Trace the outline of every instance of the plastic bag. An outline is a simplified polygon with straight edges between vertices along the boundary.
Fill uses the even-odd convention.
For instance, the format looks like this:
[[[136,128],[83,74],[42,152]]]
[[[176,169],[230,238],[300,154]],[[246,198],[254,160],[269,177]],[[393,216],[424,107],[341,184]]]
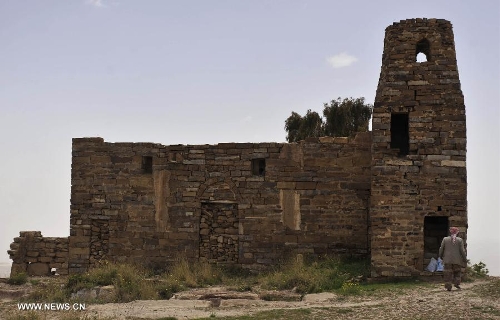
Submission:
[[[438,262],[437,261],[435,258],[431,258],[431,260],[426,268],[426,270],[431,272],[435,272],[437,267]]]
[[[440,258],[438,258],[436,267],[436,271],[444,271],[444,264],[442,259]]]

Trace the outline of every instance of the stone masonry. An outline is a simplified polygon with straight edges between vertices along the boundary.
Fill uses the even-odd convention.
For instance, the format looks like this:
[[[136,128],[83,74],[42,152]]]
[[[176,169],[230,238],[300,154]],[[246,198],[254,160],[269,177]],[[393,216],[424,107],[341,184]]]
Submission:
[[[297,144],[259,143],[232,143],[191,146],[180,145],[170,146],[141,143],[106,143],[100,138],[73,139],[71,221],[69,243],[69,273],[84,271],[103,259],[122,262],[142,263],[152,267],[161,267],[181,254],[189,258],[221,263],[236,263],[256,268],[278,262],[287,252],[322,254],[339,252],[363,255],[368,253],[367,219],[370,182],[370,133],[359,133],[355,138],[328,138],[313,139]]]
[[[19,237],[15,238],[14,241],[10,246],[9,254],[13,262],[11,270],[11,274],[16,274],[22,272],[35,276],[42,276],[49,275],[51,268],[56,268],[59,274],[68,274],[68,237],[43,237],[40,231],[21,231]]]
[[[431,256],[432,252],[426,252],[423,247],[436,248],[450,225],[461,227],[465,238],[467,226],[466,135],[464,98],[461,90],[457,67],[452,26],[449,21],[437,19],[411,19],[396,23],[386,29],[381,73],[374,105],[372,141],[372,159],[370,209],[372,276],[406,276],[418,274]],[[416,62],[417,53],[425,54],[427,62]],[[436,229],[445,230],[436,235]]]
[[[220,264],[234,264],[258,270],[299,253],[309,255],[343,254],[371,257],[373,277],[421,275],[428,260],[437,255],[437,247],[451,225],[461,227],[465,238],[467,229],[465,107],[458,77],[452,28],[448,21],[435,19],[411,19],[396,23],[386,29],[381,73],[374,106],[373,131],[346,137],[309,138],[299,143],[223,143],[215,145],[164,145],[152,143],[109,143],[100,138],[73,138],[72,156],[70,237],[66,238],[43,238],[40,232],[22,232],[8,251],[13,261],[12,273],[37,268],[42,272],[55,266],[62,275],[84,272],[104,261],[137,263],[154,268],[162,268],[182,255],[193,261],[200,260]],[[428,57],[426,62],[416,62],[418,52]]]

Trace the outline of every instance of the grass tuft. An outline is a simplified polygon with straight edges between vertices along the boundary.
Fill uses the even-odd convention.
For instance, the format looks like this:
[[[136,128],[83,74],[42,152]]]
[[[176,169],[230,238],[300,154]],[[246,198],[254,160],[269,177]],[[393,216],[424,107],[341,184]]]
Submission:
[[[180,283],[184,286],[192,288],[195,287],[205,287],[210,285],[221,284],[222,282],[222,271],[213,265],[206,262],[189,262],[185,257],[181,257],[176,262],[166,276],[166,279],[172,279]]]
[[[357,280],[367,276],[369,268],[367,260],[350,259],[346,259],[335,257],[327,257],[320,260],[305,262],[295,259],[288,262],[275,271],[262,276],[260,280],[264,289],[279,290],[293,290],[301,294],[317,293],[327,291],[333,291],[340,290],[345,294],[353,294],[354,290],[344,290],[342,289],[345,284],[357,283]]]
[[[101,267],[95,268],[84,274],[77,274],[69,277],[66,286],[67,294],[70,295],[82,289],[89,289],[98,286],[104,286],[113,285],[115,288],[115,301],[122,302],[126,302],[138,299],[154,299],[158,298],[158,292],[155,290],[153,282],[145,280],[149,275],[145,269],[137,266],[125,264],[120,264],[104,263]]]

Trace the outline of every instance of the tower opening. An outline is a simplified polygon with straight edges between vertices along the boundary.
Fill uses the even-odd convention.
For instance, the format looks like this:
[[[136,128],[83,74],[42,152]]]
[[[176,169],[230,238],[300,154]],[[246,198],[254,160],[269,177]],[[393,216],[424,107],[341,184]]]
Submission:
[[[153,160],[152,156],[143,156],[142,159],[142,167],[143,173],[152,173],[153,171]]]
[[[391,142],[390,147],[395,149],[399,149],[399,155],[409,155],[409,115],[406,113],[403,114],[391,114]]]
[[[425,39],[420,40],[416,45],[416,51],[415,56],[416,54],[416,62],[426,62],[431,60],[430,51],[430,44],[428,40],[424,38]]]

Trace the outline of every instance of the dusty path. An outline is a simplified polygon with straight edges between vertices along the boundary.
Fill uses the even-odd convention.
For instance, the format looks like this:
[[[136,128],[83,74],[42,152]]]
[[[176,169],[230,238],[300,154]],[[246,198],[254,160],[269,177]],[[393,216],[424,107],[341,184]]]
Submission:
[[[455,319],[500,319],[500,278],[491,278],[486,280],[464,283],[461,291],[455,290],[448,292],[444,290],[442,284],[432,284],[425,286],[420,286],[380,290],[358,296],[343,297],[330,293],[313,294],[304,296],[301,301],[266,301],[259,299],[258,295],[250,292],[244,293],[230,291],[220,287],[192,290],[180,293],[170,300],[144,300],[127,303],[87,304],[86,310],[70,313],[37,311],[34,317],[27,318],[27,311],[17,311],[15,299],[6,300],[0,303],[0,319],[86,319],[155,319],[171,317],[179,319],[189,319],[246,315],[253,315],[259,312],[280,309],[286,310],[299,309],[309,309],[308,319],[438,319],[451,316]],[[292,293],[281,292],[282,296],[289,299],[295,298]]]
[[[210,306],[218,301],[173,299],[162,301],[136,301],[124,304],[115,304],[93,305],[87,309],[88,314],[123,319],[130,317],[153,319],[164,317],[174,317],[180,319],[193,319],[213,316],[217,317],[244,315],[251,315],[261,311],[277,309],[298,309],[331,308],[330,312],[323,312],[339,319],[436,319],[442,316],[451,316],[455,319],[500,319],[500,300],[479,290],[489,282],[484,281],[478,281],[470,283],[464,283],[461,291],[446,292],[440,284],[432,284],[431,286],[377,293],[369,296],[343,298],[331,293],[326,293],[307,295],[300,301],[269,301],[245,299],[222,299],[218,307]],[[204,290],[192,294],[191,298],[195,299],[197,295],[206,295],[211,293]]]

